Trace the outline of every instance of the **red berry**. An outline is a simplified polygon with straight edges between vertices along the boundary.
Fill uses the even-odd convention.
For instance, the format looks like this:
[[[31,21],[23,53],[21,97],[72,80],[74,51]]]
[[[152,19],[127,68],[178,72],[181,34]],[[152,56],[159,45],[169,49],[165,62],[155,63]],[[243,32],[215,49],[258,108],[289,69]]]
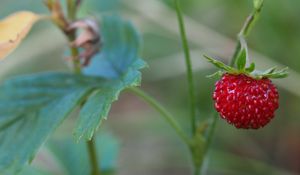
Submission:
[[[259,80],[254,79],[243,74],[235,75],[230,74],[226,73],[222,77],[215,85],[215,90],[213,94],[213,98],[215,102],[215,109],[219,112],[220,116],[224,119],[229,123],[234,125],[236,128],[253,129],[257,129],[266,125],[274,116],[274,111],[279,107],[278,101],[279,97],[277,89],[268,78],[264,78]]]

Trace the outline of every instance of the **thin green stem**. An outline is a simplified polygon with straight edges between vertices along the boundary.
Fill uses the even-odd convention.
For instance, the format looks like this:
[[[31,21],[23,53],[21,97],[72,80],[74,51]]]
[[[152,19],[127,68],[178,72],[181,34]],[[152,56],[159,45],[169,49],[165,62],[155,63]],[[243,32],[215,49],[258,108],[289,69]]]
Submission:
[[[189,89],[189,97],[191,121],[192,135],[194,135],[196,130],[196,103],[195,90],[193,76],[192,66],[190,54],[189,46],[186,34],[183,16],[179,1],[178,0],[174,0],[174,2],[176,10],[179,26],[182,43],[183,48],[185,56],[186,67],[187,71],[187,77]]]
[[[205,144],[204,154],[206,154],[211,144],[213,136],[215,132],[217,123],[218,115],[218,113],[215,113],[213,116],[211,124],[210,129],[207,135],[206,146]]]
[[[172,114],[168,111],[156,100],[152,97],[145,93],[145,92],[138,88],[130,88],[130,89],[134,94],[138,96],[142,99],[159,112],[170,125],[176,132],[181,139],[188,145],[190,144],[190,141],[187,135],[186,134],[175,119],[174,118]]]
[[[74,73],[79,74],[83,73],[81,71],[81,64],[79,59],[78,58],[79,52],[78,48],[74,47],[70,47],[71,57],[72,55],[73,61],[73,69]],[[69,41],[72,41],[72,38],[74,37],[70,36],[69,39],[70,37]]]
[[[195,167],[194,174],[195,175],[201,175],[201,168],[199,167]]]
[[[232,67],[234,67],[235,63],[236,65],[236,60],[239,53],[240,53],[241,47],[241,43],[239,42],[237,42],[236,47],[234,53],[232,57],[229,65]]]
[[[248,17],[245,22],[241,30],[238,35],[238,40],[237,45],[235,49],[235,51],[232,57],[230,64],[230,66],[234,66],[236,62],[237,57],[239,54],[241,50],[241,44],[240,39],[243,38],[243,39],[247,37],[249,35],[253,28],[260,15],[263,5],[263,0],[261,0],[261,2],[258,7],[255,7],[253,11]]]
[[[88,150],[91,166],[91,175],[99,175],[101,174],[98,168],[99,163],[97,157],[95,142],[94,137],[93,139],[87,142]]]
[[[96,150],[95,141],[93,137],[92,140],[88,141],[87,144],[88,150],[91,166],[91,175],[100,175],[101,173],[101,171],[99,169],[99,164],[97,155]],[[79,53],[79,49],[76,47],[74,47],[70,46],[71,55],[73,59],[74,73],[79,74],[83,73],[82,72],[81,65],[79,58],[78,59]],[[76,20],[77,9],[75,0],[67,0],[67,10],[68,18],[71,22],[72,21]],[[76,37],[76,31],[72,31],[68,33],[66,33],[69,41],[70,42],[74,41]]]
[[[67,7],[68,17],[71,21],[72,20],[76,19],[76,4],[75,0],[67,0]]]
[[[74,47],[70,47],[70,50],[73,62],[74,72],[78,74],[81,74],[81,64],[79,58],[78,59],[79,52],[78,48]],[[67,0],[67,11],[68,19],[72,21],[76,19],[76,4],[75,0]],[[76,37],[76,31],[72,31],[67,35],[69,42],[70,42],[74,41]]]

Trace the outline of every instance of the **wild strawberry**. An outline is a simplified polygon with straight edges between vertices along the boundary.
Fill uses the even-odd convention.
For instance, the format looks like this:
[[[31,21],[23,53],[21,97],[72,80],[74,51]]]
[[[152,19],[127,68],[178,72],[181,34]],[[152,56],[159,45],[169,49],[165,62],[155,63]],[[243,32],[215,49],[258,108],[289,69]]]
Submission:
[[[250,77],[243,74],[236,75],[225,73],[219,81],[215,85],[215,90],[213,94],[213,98],[215,102],[215,109],[219,112],[220,116],[228,122],[238,128],[250,129],[257,129],[266,125],[274,117],[274,113],[278,106],[278,94],[277,89],[268,78],[263,78],[258,80]]]
[[[248,56],[246,48],[242,48],[235,60],[236,67],[232,67],[225,64],[212,58],[205,56],[206,59],[217,67],[221,69],[221,70],[212,75],[219,75],[222,77],[215,85],[215,89],[213,94],[214,104],[215,108],[222,118],[226,120],[228,123],[233,124],[236,128],[253,129],[257,129],[262,127],[269,123],[274,116],[274,112],[279,106],[278,101],[279,97],[277,89],[270,80],[270,78],[283,78],[287,76],[286,68],[278,71],[277,72],[275,67],[265,71],[259,71],[255,70],[255,64],[251,63],[249,67],[246,67],[247,56]]]

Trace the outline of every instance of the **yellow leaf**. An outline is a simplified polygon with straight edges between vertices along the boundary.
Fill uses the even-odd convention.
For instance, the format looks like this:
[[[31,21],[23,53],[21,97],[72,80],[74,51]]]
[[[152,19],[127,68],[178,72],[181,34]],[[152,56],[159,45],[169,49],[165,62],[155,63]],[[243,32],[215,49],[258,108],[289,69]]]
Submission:
[[[21,11],[23,12],[18,12],[11,15],[0,21],[0,59],[2,59],[8,55],[10,53],[16,48],[17,48],[20,43],[26,36],[30,30],[32,26],[32,25],[41,17],[31,12],[25,11]]]

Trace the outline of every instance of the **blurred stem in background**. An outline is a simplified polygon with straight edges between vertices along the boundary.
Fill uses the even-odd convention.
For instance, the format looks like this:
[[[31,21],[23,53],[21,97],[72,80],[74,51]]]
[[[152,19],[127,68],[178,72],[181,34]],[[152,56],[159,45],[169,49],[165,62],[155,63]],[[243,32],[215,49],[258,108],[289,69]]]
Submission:
[[[185,28],[184,21],[181,8],[180,5],[179,0],[174,0],[174,3],[177,15],[182,43],[182,45],[185,57],[186,67],[187,71],[187,75],[189,94],[189,103],[190,107],[191,123],[192,135],[194,135],[196,131],[197,124],[196,117],[196,104],[195,89],[193,75],[192,64],[190,54],[190,50],[186,34]]]
[[[144,92],[140,89],[136,88],[130,88],[130,89],[133,93],[141,98],[151,106],[159,112],[170,125],[176,132],[181,139],[188,145],[189,145],[189,138],[186,134],[182,129],[178,123],[174,118],[172,114],[168,111],[156,100],[149,95]]]
[[[205,142],[202,142],[202,135],[198,136],[196,133],[197,126],[196,113],[196,100],[194,83],[193,76],[192,64],[190,56],[190,50],[186,34],[184,21],[181,8],[179,1],[180,0],[174,0],[174,3],[178,21],[183,50],[185,55],[185,59],[187,72],[187,77],[189,89],[190,111],[191,119],[192,137],[191,144],[188,145],[191,151],[191,154],[193,159],[194,171],[194,175],[200,175],[201,171],[201,166],[203,161],[204,155],[200,147],[204,147]]]

